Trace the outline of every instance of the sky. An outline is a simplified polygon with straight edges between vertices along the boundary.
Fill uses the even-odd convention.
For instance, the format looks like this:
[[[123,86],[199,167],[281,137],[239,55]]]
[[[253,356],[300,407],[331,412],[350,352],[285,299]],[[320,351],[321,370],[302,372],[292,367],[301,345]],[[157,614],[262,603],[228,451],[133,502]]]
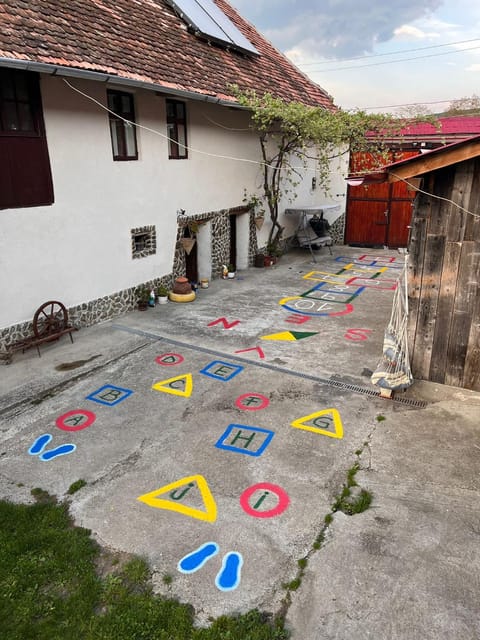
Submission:
[[[453,100],[480,94],[480,0],[331,0],[231,0],[231,4],[298,67],[332,96],[336,104],[347,110],[362,109],[397,113],[414,108],[395,106],[421,103],[434,113],[442,111]]]

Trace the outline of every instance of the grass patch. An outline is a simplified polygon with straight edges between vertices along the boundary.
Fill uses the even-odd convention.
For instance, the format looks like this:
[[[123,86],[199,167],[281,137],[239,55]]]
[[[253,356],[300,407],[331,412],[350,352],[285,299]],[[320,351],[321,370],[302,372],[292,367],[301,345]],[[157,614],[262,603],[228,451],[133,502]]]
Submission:
[[[67,491],[67,494],[72,495],[78,491],[85,486],[86,486],[87,482],[82,479],[80,479],[71,484]]]
[[[355,463],[347,472],[347,479],[346,483],[343,487],[341,494],[337,497],[332,507],[332,513],[340,511],[348,515],[354,515],[362,512],[366,510],[370,507],[373,498],[372,493],[364,489],[358,490],[358,484],[355,477],[360,468],[359,464]]]
[[[43,490],[37,489],[31,491],[37,501],[32,505],[17,505],[0,500],[0,612],[2,640],[166,640],[286,640],[289,636],[282,619],[274,619],[255,610],[241,616],[223,616],[215,620],[208,629],[194,628],[192,608],[177,601],[153,594],[150,583],[150,571],[144,559],[134,557],[123,563],[110,562],[109,573],[101,577],[94,566],[103,552],[91,538],[88,530],[73,526],[65,504],[59,504]]]
[[[381,422],[386,420],[386,417],[384,415],[380,414],[376,416],[376,418],[377,422]]]
[[[298,577],[287,583],[283,583],[282,587],[286,590],[291,591],[295,591],[300,587],[301,583],[301,579],[302,578]]]

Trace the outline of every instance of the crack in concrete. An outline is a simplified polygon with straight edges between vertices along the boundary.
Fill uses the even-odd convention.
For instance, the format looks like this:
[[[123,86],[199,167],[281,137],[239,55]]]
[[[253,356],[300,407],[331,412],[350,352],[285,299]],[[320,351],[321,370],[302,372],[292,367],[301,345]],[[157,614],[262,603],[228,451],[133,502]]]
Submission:
[[[111,365],[151,345],[153,342],[145,343],[106,361],[94,367],[79,373],[47,389],[43,389],[30,397],[30,401],[28,403],[22,398],[8,405],[0,410],[0,415],[8,419],[17,417],[30,410],[32,405],[37,405],[49,398],[53,397],[62,391],[69,388],[90,375],[94,374]]]

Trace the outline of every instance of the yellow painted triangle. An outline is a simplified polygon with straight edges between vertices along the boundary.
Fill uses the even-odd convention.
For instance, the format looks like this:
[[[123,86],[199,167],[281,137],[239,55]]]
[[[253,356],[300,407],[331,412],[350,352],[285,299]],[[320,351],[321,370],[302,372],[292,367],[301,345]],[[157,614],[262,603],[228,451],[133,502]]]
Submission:
[[[193,475],[181,479],[158,489],[140,496],[136,499],[154,508],[169,510],[197,519],[209,522],[214,522],[217,517],[217,509],[215,501],[206,481],[204,477],[200,475]],[[195,485],[200,492],[205,507],[205,511],[187,505],[180,502],[183,498],[187,498],[190,491],[194,489]],[[163,499],[158,497],[167,494],[170,499]],[[184,486],[184,491],[175,491]]]
[[[286,331],[278,333],[268,335],[266,336],[261,336],[262,341],[263,340],[272,340],[291,341],[295,341],[296,339],[290,331]]]
[[[330,408],[303,417],[296,420],[291,423],[292,427],[309,431],[334,438],[343,439],[343,426],[339,412],[334,408]],[[332,418],[335,431],[333,432],[324,428],[331,423],[325,419],[326,415]],[[304,423],[313,421],[313,425]]]
[[[163,392],[185,397],[190,397],[193,389],[193,379],[192,374],[187,374],[181,375],[155,383],[152,387],[152,389]]]

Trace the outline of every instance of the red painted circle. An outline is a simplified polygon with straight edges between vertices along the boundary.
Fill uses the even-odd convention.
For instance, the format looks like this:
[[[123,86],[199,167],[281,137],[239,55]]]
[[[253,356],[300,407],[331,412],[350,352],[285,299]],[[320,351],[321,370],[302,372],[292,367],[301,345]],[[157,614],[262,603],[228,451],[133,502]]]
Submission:
[[[96,415],[92,412],[87,410],[79,409],[77,410],[73,410],[64,414],[57,418],[56,425],[59,429],[67,431],[79,431],[91,426],[96,419]],[[86,421],[81,424],[74,426],[67,425],[65,422],[67,419],[75,415],[81,415],[86,417]]]
[[[288,494],[279,486],[268,483],[259,483],[250,487],[243,492],[240,497],[240,503],[244,511],[251,516],[261,518],[269,518],[279,515],[285,511],[289,504],[290,500]],[[278,498],[278,504],[274,508],[267,511],[257,511],[250,506],[249,500],[254,493],[262,489],[275,493]]]
[[[184,357],[182,355],[174,353],[166,353],[157,357],[155,360],[159,365],[166,366],[171,366],[176,365],[184,361]],[[162,361],[167,357],[172,357],[175,359],[174,362],[166,362]]]
[[[251,393],[247,393],[242,395],[236,399],[235,404],[239,409],[250,411],[254,411],[263,409],[269,405],[269,399],[263,395],[253,392]],[[261,402],[259,405],[251,406],[246,405],[241,401],[251,397],[257,398],[261,400]]]

